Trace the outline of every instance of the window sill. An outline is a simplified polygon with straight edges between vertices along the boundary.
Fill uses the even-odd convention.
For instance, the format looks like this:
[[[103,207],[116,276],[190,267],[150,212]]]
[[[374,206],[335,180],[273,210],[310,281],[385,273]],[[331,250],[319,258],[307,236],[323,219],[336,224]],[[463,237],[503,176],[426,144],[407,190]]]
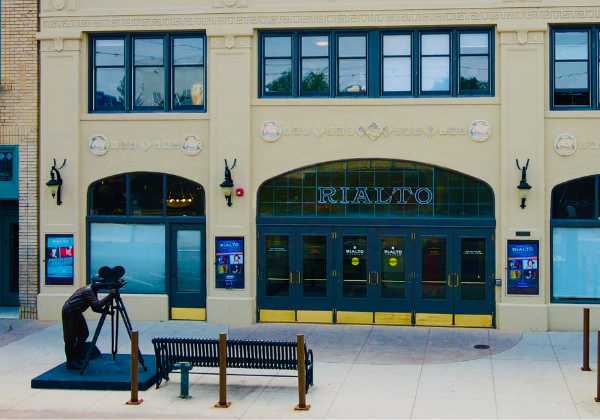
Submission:
[[[546,111],[545,116],[546,119],[596,119],[600,118],[600,110],[593,110],[552,110]]]
[[[392,98],[388,97],[370,98],[311,98],[293,97],[291,98],[259,98],[252,101],[251,105],[255,107],[286,106],[294,107],[295,106],[352,106],[356,107],[369,106],[404,106],[427,105],[484,105],[495,106],[500,105],[500,100],[496,97],[426,97],[416,98],[398,97]]]
[[[80,116],[80,121],[165,121],[188,120],[209,120],[210,116],[204,112],[171,112],[167,113],[163,112],[148,112],[144,113],[85,113]]]

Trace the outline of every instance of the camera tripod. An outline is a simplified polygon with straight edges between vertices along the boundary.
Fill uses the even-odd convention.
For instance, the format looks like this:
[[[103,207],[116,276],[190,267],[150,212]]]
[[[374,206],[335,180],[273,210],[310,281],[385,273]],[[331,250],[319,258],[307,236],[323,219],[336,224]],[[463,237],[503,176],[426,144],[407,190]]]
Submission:
[[[132,325],[124,304],[119,292],[118,291],[104,308],[96,329],[90,346],[82,363],[80,374],[84,374],[88,366],[92,352],[95,347],[106,318],[110,314],[111,332],[111,354],[114,361],[118,352],[119,318],[121,318],[128,334],[131,340]],[[138,347],[137,351],[139,356],[139,362],[145,372],[147,369],[142,354]]]

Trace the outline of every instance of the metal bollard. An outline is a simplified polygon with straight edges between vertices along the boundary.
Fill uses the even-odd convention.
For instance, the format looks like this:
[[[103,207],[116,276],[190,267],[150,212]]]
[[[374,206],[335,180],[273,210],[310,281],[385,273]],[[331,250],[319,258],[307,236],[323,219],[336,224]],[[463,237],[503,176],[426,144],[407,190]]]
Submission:
[[[597,345],[597,369],[596,367],[597,373],[597,387],[595,400],[596,402],[600,402],[600,331],[598,331],[597,334],[598,338]]]
[[[298,368],[298,383],[299,403],[294,409],[297,411],[308,411],[311,406],[306,404],[306,369],[305,340],[304,335],[300,334],[297,337],[297,346]]]
[[[143,401],[143,399],[138,399],[139,378],[138,374],[139,360],[138,344],[139,340],[139,331],[132,331],[131,336],[131,395],[130,400],[125,404],[130,405],[140,405]]]
[[[174,367],[180,370],[180,375],[181,379],[180,384],[180,394],[179,398],[186,399],[191,398],[189,394],[189,373],[193,366],[188,362],[181,362],[174,365]]]
[[[583,365],[581,368],[582,371],[591,371],[589,363],[589,351],[590,343],[589,339],[590,329],[590,308],[583,308],[583,328],[582,332],[583,336]]]
[[[224,333],[220,333],[219,336],[219,401],[215,404],[215,408],[227,408],[232,404],[227,401],[227,375],[226,371],[227,361],[227,335]]]

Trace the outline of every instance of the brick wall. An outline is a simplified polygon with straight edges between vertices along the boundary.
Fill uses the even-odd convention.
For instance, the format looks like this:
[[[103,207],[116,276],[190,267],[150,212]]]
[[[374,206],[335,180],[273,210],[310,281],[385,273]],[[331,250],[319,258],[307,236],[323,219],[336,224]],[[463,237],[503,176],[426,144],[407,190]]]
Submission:
[[[36,301],[38,290],[38,132],[39,111],[38,102],[38,45],[36,39],[38,28],[38,0],[1,0],[1,49],[0,116],[0,144],[19,145],[19,151],[19,277],[20,318],[31,319],[37,318]]]

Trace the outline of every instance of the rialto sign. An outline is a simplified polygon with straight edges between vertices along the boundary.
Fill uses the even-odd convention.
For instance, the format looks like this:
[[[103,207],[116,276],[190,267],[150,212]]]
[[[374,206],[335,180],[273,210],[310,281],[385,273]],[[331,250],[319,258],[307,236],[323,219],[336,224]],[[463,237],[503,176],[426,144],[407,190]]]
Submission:
[[[398,186],[396,187],[318,187],[318,204],[368,204],[383,205],[398,204],[402,205],[414,203],[418,205],[431,205],[435,199],[432,190],[426,187],[414,187]]]

